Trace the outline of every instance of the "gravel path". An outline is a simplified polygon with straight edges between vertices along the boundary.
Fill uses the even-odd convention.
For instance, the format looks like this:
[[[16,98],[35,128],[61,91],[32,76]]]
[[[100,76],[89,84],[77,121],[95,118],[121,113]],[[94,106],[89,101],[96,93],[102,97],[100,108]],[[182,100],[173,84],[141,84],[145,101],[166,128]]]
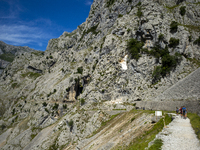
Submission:
[[[195,133],[191,126],[190,121],[188,118],[186,119],[181,118],[180,116],[176,116],[174,120],[155,137],[163,140],[163,143],[162,150],[200,150],[200,142],[197,138]]]

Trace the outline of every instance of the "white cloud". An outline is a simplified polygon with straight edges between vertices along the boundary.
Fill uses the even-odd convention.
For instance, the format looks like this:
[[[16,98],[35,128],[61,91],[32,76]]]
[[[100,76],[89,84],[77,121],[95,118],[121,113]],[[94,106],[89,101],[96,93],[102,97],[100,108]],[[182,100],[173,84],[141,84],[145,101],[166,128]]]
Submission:
[[[19,13],[23,11],[22,7],[16,2],[18,1],[10,0],[2,0],[2,1],[7,3],[9,6],[10,7],[8,7],[6,12],[2,11],[0,11],[1,16],[0,17],[1,18],[6,19],[10,19],[17,18],[19,14]]]
[[[41,28],[28,26],[26,25],[0,25],[0,40],[11,44],[14,45],[27,45],[31,43],[34,43],[40,46],[42,45],[42,41],[49,39],[50,39],[51,36],[45,33]]]
[[[86,0],[85,4],[87,5],[91,5],[93,2],[90,0]]]

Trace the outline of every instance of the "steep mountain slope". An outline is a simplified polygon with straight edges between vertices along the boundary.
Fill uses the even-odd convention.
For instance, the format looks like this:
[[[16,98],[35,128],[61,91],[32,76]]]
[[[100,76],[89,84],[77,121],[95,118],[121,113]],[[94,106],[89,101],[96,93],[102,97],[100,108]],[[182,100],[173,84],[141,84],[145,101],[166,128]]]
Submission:
[[[0,75],[3,71],[3,69],[5,69],[7,65],[13,61],[16,55],[21,54],[27,52],[31,52],[36,51],[28,47],[15,46],[9,45],[1,41],[0,42]]]
[[[135,107],[130,104],[136,101],[152,101],[161,94],[194,71],[199,67],[200,53],[199,41],[200,31],[200,1],[192,0],[178,0],[174,1],[168,0],[114,0],[110,1],[106,0],[94,0],[88,17],[84,23],[71,33],[65,32],[58,38],[49,40],[46,52],[36,52],[20,54],[4,71],[0,77],[0,95],[1,117],[2,132],[11,132],[8,127],[12,127],[12,131],[9,135],[3,149],[11,148],[9,149],[26,149],[28,145],[32,145],[32,149],[47,149],[55,140],[59,147],[62,145],[66,146],[72,142],[77,142],[84,139],[101,126],[101,122],[109,119],[109,115],[104,110],[121,109],[125,109],[129,110]],[[46,128],[49,128],[49,133],[45,139],[39,145],[31,144],[37,141]],[[199,100],[199,95],[193,94],[186,98]],[[100,109],[103,111],[89,113],[95,109]],[[180,100],[180,97],[178,97],[172,100]],[[72,119],[72,125],[69,124]],[[24,141],[19,139],[23,137]]]

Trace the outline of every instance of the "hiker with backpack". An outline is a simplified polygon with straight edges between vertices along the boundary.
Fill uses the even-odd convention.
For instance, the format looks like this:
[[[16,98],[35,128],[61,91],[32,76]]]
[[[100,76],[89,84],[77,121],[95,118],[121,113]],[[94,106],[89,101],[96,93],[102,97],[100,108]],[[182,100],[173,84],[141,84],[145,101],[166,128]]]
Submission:
[[[184,119],[186,119],[187,115],[187,110],[185,106],[183,106],[182,109],[182,111]]]

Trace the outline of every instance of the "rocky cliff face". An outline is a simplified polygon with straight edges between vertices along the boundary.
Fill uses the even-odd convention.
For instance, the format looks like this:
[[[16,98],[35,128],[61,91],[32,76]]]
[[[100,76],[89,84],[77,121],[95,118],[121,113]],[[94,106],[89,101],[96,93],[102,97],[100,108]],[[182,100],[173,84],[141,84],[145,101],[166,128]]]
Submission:
[[[84,23],[79,26],[72,33],[64,32],[59,38],[50,40],[45,52],[36,52],[20,54],[14,60],[2,73],[0,79],[1,120],[1,124],[4,125],[1,132],[6,132],[8,136],[7,141],[3,148],[17,149],[44,149],[50,146],[52,141],[57,141],[58,146],[65,145],[71,141],[81,141],[98,128],[99,128],[102,122],[109,118],[109,115],[103,111],[99,111],[91,114],[89,110],[98,109],[106,110],[115,109],[125,109],[129,110],[133,108],[130,104],[136,101],[142,101],[159,100],[159,96],[168,89],[186,77],[199,67],[200,53],[199,41],[200,31],[200,2],[196,0],[178,0],[174,1],[168,0],[94,0],[88,17]],[[43,135],[46,130],[53,136],[46,137],[45,141],[37,145],[37,140],[39,140],[39,134]],[[189,96],[180,99],[199,99],[199,94],[194,94]],[[163,94],[168,100],[168,94]],[[70,125],[71,119],[74,124]],[[23,137],[24,141],[18,140]],[[176,100],[180,100],[179,96]]]

